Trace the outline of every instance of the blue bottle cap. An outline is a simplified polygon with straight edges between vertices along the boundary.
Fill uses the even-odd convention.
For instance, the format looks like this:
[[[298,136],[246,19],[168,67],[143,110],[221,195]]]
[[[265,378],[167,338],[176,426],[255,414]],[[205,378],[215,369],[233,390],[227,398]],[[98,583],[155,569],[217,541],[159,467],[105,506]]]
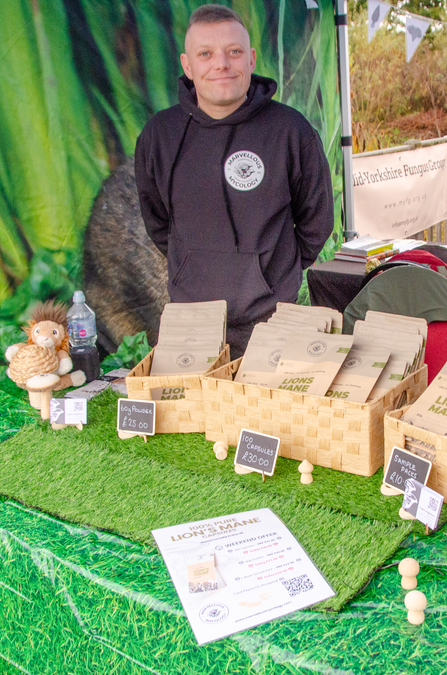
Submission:
[[[73,299],[73,303],[84,303],[85,301],[85,296],[82,290],[78,290],[74,292]]]

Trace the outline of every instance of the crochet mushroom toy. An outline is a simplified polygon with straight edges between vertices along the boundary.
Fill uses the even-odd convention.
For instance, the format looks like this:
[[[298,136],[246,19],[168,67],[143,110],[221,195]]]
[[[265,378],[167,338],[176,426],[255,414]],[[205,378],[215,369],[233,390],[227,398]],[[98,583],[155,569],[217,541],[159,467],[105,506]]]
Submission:
[[[72,363],[69,353],[69,347],[65,305],[51,301],[43,303],[38,303],[32,313],[29,325],[22,328],[28,337],[27,342],[14,344],[7,348],[5,356],[9,363],[7,374],[19,387],[29,390],[30,405],[41,410],[41,419],[48,419],[50,415],[50,402],[52,391],[66,388],[70,386],[80,386],[86,381],[85,374],[80,370],[70,373]]]

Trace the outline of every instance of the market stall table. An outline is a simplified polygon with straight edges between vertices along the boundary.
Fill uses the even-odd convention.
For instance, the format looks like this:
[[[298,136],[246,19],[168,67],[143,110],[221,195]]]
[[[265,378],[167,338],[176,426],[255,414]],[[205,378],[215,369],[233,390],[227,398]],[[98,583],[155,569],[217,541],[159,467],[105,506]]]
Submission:
[[[322,306],[334,308],[343,313],[346,307],[354,298],[360,290],[362,282],[365,276],[365,263],[336,260],[335,259],[312,266],[308,270],[307,277],[311,304],[317,306]]]
[[[360,290],[362,282],[366,274],[364,262],[357,262],[335,259],[311,266],[308,270],[307,276],[311,305],[330,307],[343,313],[348,304],[353,300]],[[447,261],[447,246],[440,242],[422,242],[413,247],[431,253],[442,260]]]

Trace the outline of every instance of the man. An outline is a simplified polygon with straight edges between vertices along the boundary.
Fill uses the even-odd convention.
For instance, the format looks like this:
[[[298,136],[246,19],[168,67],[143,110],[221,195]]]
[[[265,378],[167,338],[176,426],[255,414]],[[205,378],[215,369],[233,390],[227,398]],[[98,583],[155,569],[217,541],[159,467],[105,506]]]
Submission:
[[[302,271],[314,262],[333,228],[333,203],[330,173],[318,134],[297,110],[271,100],[277,88],[274,80],[253,75],[257,56],[240,17],[226,6],[211,4],[202,6],[191,15],[181,61],[185,74],[179,79],[179,105],[160,112],[149,120],[137,141],[135,171],[142,213],[148,234],[160,251],[167,256],[169,294],[173,302],[203,301],[226,298],[228,305],[228,338],[233,359],[242,354],[255,324],[268,318],[274,312],[277,301],[296,302],[302,279]]]

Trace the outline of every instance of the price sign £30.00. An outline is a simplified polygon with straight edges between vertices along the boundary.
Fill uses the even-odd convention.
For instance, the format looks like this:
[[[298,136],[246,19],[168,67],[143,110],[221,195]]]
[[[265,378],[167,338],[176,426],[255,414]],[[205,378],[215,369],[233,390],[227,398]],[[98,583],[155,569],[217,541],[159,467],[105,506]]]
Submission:
[[[280,439],[276,437],[254,432],[246,429],[242,429],[240,435],[235,457],[235,464],[238,464],[257,472],[270,476],[272,476],[274,472],[279,449]]]
[[[117,424],[118,435],[122,438],[128,438],[135,435],[140,435],[145,437],[149,435],[154,435],[155,431],[155,405],[154,401],[147,401],[127,399],[118,399]]]

